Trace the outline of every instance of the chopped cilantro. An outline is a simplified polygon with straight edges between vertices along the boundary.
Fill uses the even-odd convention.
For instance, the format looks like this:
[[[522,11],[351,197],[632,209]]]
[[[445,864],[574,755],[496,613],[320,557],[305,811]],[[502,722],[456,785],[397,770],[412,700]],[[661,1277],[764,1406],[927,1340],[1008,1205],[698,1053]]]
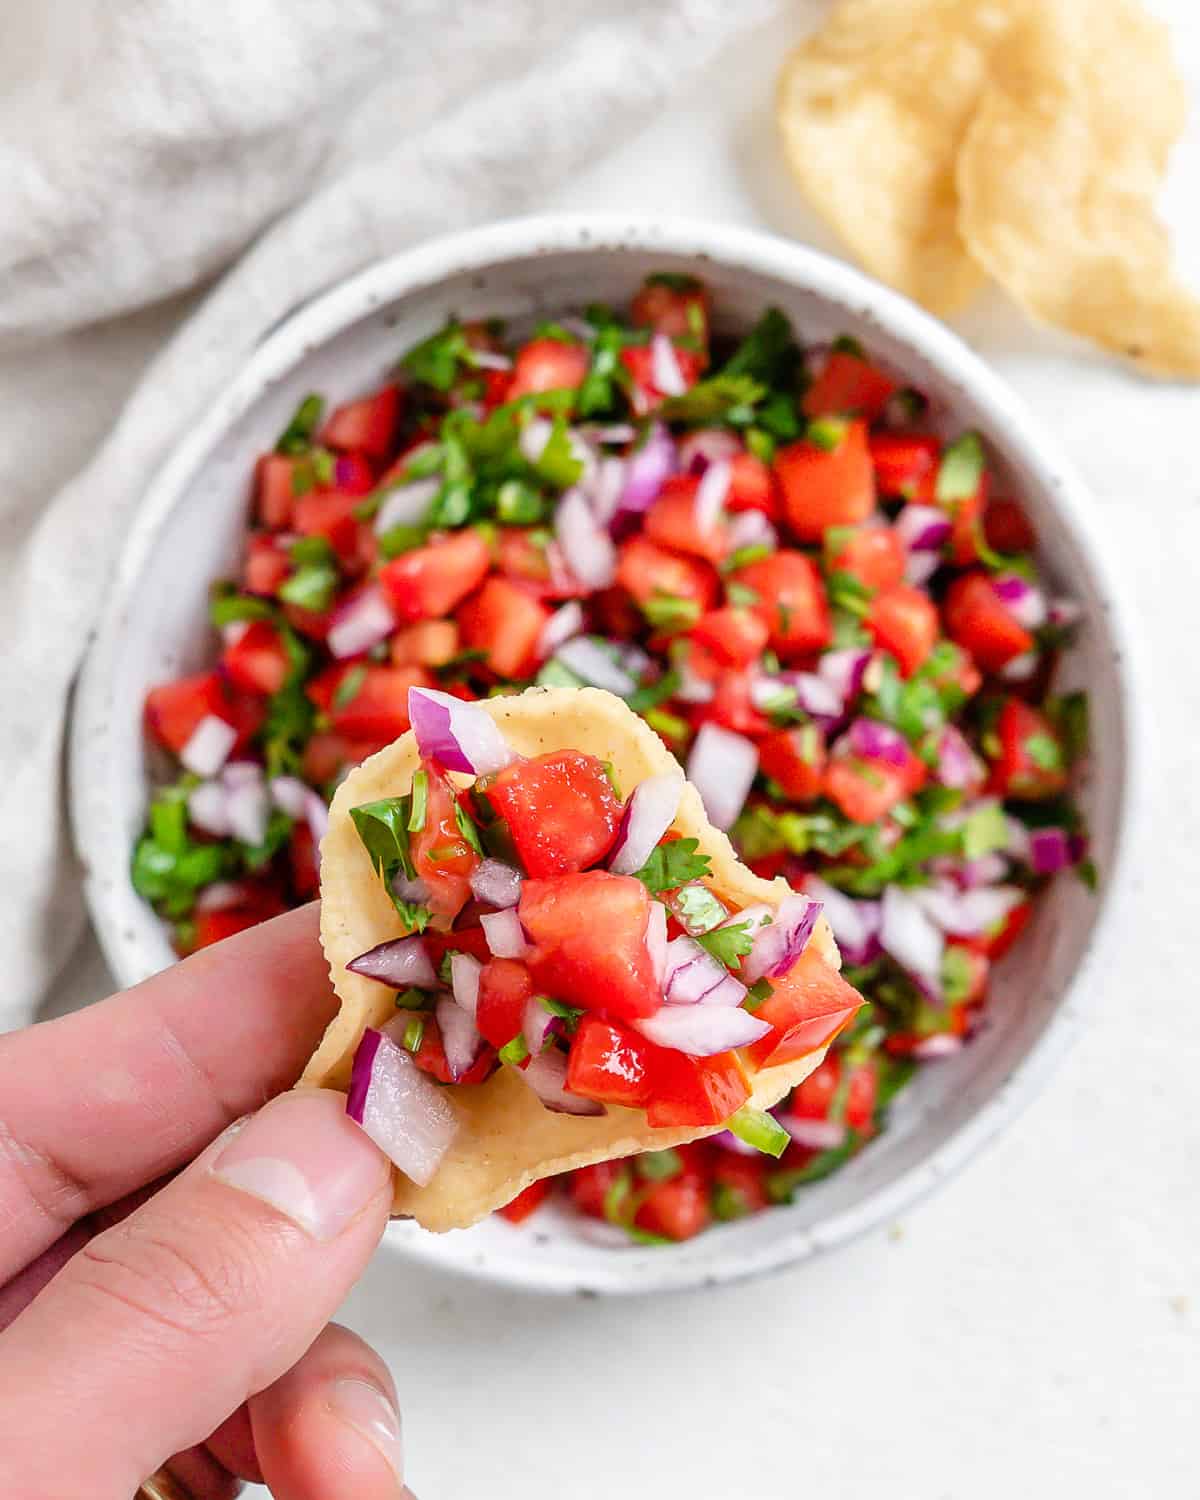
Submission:
[[[505,524],[520,525],[532,525],[545,518],[545,505],[542,498],[532,486],[519,479],[510,479],[501,484],[496,496],[495,506],[497,518]]]
[[[671,904],[674,915],[687,933],[694,937],[709,932],[727,918],[728,913],[722,902],[705,886],[698,882],[682,886]]]
[[[598,330],[593,346],[592,361],[578,392],[578,410],[582,417],[593,417],[609,411],[615,406],[617,384],[621,371],[620,352],[626,341],[625,333],[618,325],[610,324]]]
[[[443,392],[451,390],[458,376],[460,364],[466,360],[469,345],[462,325],[452,319],[443,328],[409,350],[401,359],[400,366],[414,381]]]
[[[342,677],[332,697],[331,704],[334,710],[341,710],[354,701],[366,681],[367,669],[363,663],[356,663]]]
[[[642,604],[642,612],[649,624],[658,630],[675,633],[688,629],[696,623],[701,613],[698,601],[662,592],[657,592]]]
[[[381,553],[388,560],[423,546],[426,542],[428,533],[423,526],[402,523],[398,523],[379,535],[379,545]]]
[[[656,847],[642,868],[635,873],[635,877],[643,882],[652,894],[681,887],[699,879],[709,873],[710,856],[698,854],[698,839],[689,838],[669,841]]]
[[[1081,690],[1048,698],[1044,710],[1060,735],[1067,762],[1073,764],[1087,752],[1089,738],[1089,706],[1087,694]]]
[[[303,398],[296,408],[288,424],[278,438],[275,447],[277,453],[291,455],[303,454],[309,447],[313,436],[320,423],[324,409],[324,400],[319,394],[311,393]]]
[[[454,801],[454,808],[456,823],[463,837],[473,850],[482,857],[484,852],[477,827],[457,797]]]
[[[827,585],[830,602],[836,608],[861,618],[867,615],[875,591],[863,583],[856,575],[844,570],[833,570],[827,576]]]
[[[935,482],[935,501],[942,506],[955,506],[976,495],[986,464],[982,443],[977,433],[968,430],[943,450]]]
[[[678,1176],[683,1170],[683,1161],[679,1153],[671,1147],[660,1150],[643,1152],[634,1159],[637,1173],[643,1180],[655,1182],[668,1181]]]
[[[294,674],[293,679],[268,699],[266,720],[262,732],[262,739],[268,776],[275,776],[294,773],[299,769],[300,757],[315,727],[316,708],[304,690],[298,674]]]
[[[750,952],[753,945],[749,922],[719,928],[693,935],[696,941],[716,959],[728,968],[733,969],[741,957]]]
[[[555,658],[551,658],[538,671],[535,681],[539,686],[581,687],[585,685],[584,680]]]
[[[761,1007],[773,994],[773,987],[766,978],[762,978],[748,988],[747,995],[743,1003],[743,1008],[753,1013]]]
[[[769,433],[758,427],[750,427],[743,434],[748,451],[756,458],[766,464],[770,464],[774,459],[776,448],[776,441]]]
[[[860,360],[865,360],[866,356],[862,345],[856,339],[851,336],[843,334],[836,337],[830,346],[832,352],[848,354]]]
[[[694,277],[687,273],[661,271],[652,273],[645,278],[645,284],[649,286],[661,286],[677,293],[692,293],[702,291],[702,284]]]
[[[973,979],[973,966],[969,952],[959,945],[950,944],[944,949],[940,968],[940,977],[944,1000],[949,1004],[959,1004],[966,1000],[970,993]]]
[[[270,604],[261,598],[236,593],[227,586],[222,586],[214,592],[209,604],[209,618],[214,627],[220,629],[229,624],[271,618],[274,612]]]
[[[723,366],[723,374],[750,376],[768,387],[785,386],[793,380],[800,363],[801,354],[788,319],[778,308],[768,308]]]
[[[1023,743],[1027,755],[1039,769],[1046,771],[1057,771],[1063,768],[1063,753],[1061,745],[1053,735],[1044,733],[1036,733],[1029,736]]]
[[[573,1007],[551,997],[539,994],[536,998],[538,1004],[548,1012],[562,1020],[568,1033],[573,1035],[586,1012],[581,1008]]]
[[[766,394],[765,387],[747,374],[731,373],[727,370],[696,383],[682,395],[671,397],[661,403],[657,414],[662,420],[697,426],[709,426],[724,422],[744,424],[753,419],[753,408]]]
[[[392,890],[392,880],[399,873],[410,879],[416,877],[410,851],[408,825],[412,811],[412,799],[410,795],[382,799],[350,809],[350,815],[361,840],[397,911],[412,930],[423,931],[432,915],[426,907],[401,901]]]
[[[803,425],[795,399],[783,391],[773,391],[757,408],[755,415],[757,425],[774,441],[786,443],[798,438],[802,430]]]
[[[713,1215],[718,1221],[729,1222],[745,1217],[750,1213],[750,1206],[743,1192],[731,1185],[724,1182],[718,1182],[713,1187],[711,1201]]]
[[[429,774],[423,767],[414,772],[410,796],[411,806],[406,826],[409,832],[419,832],[424,829],[427,816]]]
[[[560,415],[554,418],[550,435],[538,457],[531,466],[540,479],[564,491],[578,481],[583,471],[583,463],[577,453],[564,417]]]
[[[323,612],[330,606],[339,581],[337,569],[329,563],[322,562],[303,565],[278,588],[278,596],[286,602],[317,613]]]

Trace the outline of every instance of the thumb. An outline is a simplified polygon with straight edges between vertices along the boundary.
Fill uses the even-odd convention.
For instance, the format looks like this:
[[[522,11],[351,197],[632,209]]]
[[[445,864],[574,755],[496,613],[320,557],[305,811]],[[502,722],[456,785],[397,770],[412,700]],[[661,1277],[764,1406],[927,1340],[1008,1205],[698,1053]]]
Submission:
[[[0,1337],[0,1494],[53,1494],[59,1500],[128,1495],[171,1455],[201,1442],[246,1399],[286,1372],[312,1343],[363,1268],[386,1226],[391,1200],[390,1164],[345,1113],[342,1095],[306,1089],[282,1096],[220,1137],[189,1169],[128,1218],[87,1243]]]

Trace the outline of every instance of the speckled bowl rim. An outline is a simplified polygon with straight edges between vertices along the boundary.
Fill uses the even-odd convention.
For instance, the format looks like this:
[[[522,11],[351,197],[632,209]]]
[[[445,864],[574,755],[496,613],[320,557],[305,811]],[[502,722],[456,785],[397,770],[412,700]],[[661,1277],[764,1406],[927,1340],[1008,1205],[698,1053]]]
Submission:
[[[760,231],[687,219],[565,214],[523,217],[437,238],[374,264],[292,313],[269,333],[239,374],[183,437],[150,483],[123,549],[105,612],[78,684],[70,735],[70,807],[76,845],[84,863],[86,898],[101,947],[120,983],[133,983],[161,965],[132,944],[121,923],[112,875],[127,870],[128,849],[116,846],[103,795],[104,778],[87,774],[107,750],[111,677],[126,617],[144,563],[193,476],[222,434],[311,351],[375,309],[464,273],[552,252],[648,252],[700,259],[782,280],[874,325],[936,366],[985,413],[1002,450],[1028,466],[1050,499],[1055,516],[1091,569],[1114,645],[1113,676],[1121,702],[1123,768],[1112,858],[1081,959],[1044,1029],[1009,1075],[948,1140],[919,1163],[813,1228],[788,1228],[713,1265],[688,1263],[687,1248],[614,1251],[610,1265],[587,1273],[547,1264],[537,1255],[499,1267],[474,1258],[444,1255],[441,1237],[411,1233],[402,1225],[385,1241],[402,1253],[453,1272],[533,1291],[580,1294],[653,1293],[750,1278],[834,1248],[902,1212],[963,1166],[1030,1102],[1078,1034],[1132,874],[1130,853],[1142,801],[1145,727],[1136,690],[1137,635],[1103,544],[1090,523],[1087,488],[1018,396],[956,334],[901,296],[830,256]]]

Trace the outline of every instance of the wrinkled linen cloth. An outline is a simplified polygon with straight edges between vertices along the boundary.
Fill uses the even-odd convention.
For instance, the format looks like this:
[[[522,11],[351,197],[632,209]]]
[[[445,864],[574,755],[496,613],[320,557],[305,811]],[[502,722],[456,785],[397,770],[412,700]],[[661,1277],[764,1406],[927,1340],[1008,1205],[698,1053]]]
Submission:
[[[82,931],[83,905],[66,826],[62,752],[71,685],[144,484],[190,419],[236,371],[262,335],[299,303],[369,262],[444,230],[537,209],[540,196],[648,119],[689,76],[780,5],[771,0],[505,0],[501,6],[433,0],[85,0],[40,0],[36,6],[7,7],[0,61],[0,411],[10,411],[0,462],[0,931],[8,981],[0,991],[0,1030],[27,1022]],[[240,257],[179,326],[143,375],[94,457],[61,489],[63,443],[47,445],[38,419],[77,412],[85,428],[110,399],[107,368],[77,331],[104,319],[175,321],[153,307],[208,281]]]

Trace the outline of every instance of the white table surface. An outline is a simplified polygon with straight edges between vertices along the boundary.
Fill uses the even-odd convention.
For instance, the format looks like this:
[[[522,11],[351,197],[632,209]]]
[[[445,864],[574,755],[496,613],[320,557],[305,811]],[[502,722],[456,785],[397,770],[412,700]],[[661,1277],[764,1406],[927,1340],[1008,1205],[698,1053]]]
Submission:
[[[545,1301],[455,1280],[380,1255],[342,1315],[389,1357],[403,1401],[412,1485],[423,1500],[495,1500],[564,1495],[573,1500],[788,1500],[807,1491],[829,1500],[1011,1500],[1011,1496],[1115,1500],[1200,1494],[1193,1433],[1200,1396],[1200,1009],[1194,942],[1200,923],[1200,689],[1195,630],[1200,578],[1200,392],[1141,382],[1030,327],[996,294],[961,322],[961,330],[1050,420],[1095,490],[1097,523],[1116,544],[1143,636],[1143,689],[1155,752],[1140,842],[1139,880],[1120,918],[1129,937],[1096,995],[1093,1024],[1045,1093],[985,1156],[909,1216],[836,1254],[765,1282],[653,1301]],[[796,28],[783,21],[754,34],[653,125],[548,201],[546,208],[673,211],[766,226],[836,249],[795,198],[769,120],[774,71]],[[68,471],[108,420],[112,402],[174,317],[176,306],[76,340],[81,371],[104,368],[103,395],[54,393],[64,440],[40,461]],[[1194,119],[1167,194],[1185,265],[1200,273],[1200,122]],[[1200,20],[1187,0],[1153,7],[1172,18],[1200,116]],[[101,994],[108,980],[90,944],[80,953],[54,1009]],[[46,407],[35,364],[21,382],[30,411]],[[51,472],[32,472],[23,446],[21,480],[40,484]]]

